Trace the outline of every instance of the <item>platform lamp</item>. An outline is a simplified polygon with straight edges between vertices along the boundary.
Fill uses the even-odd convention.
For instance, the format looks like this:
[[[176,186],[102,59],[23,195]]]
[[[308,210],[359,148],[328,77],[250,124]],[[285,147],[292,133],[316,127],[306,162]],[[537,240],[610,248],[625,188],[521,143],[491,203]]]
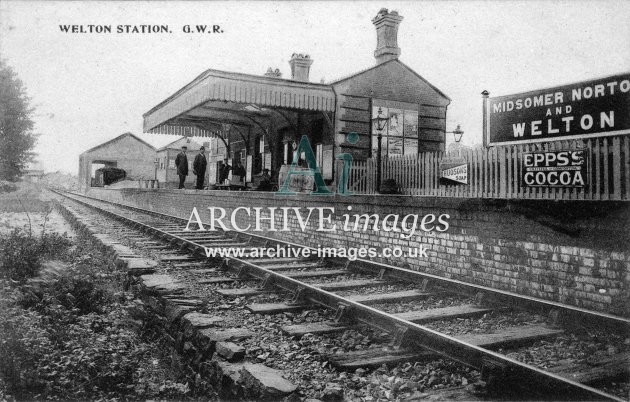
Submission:
[[[382,133],[385,128],[388,121],[389,121],[389,117],[384,116],[381,106],[380,108],[379,106],[377,116],[371,120],[376,123],[377,137],[378,144],[377,147],[377,177],[376,181],[377,185],[376,192],[380,191],[381,182],[381,178],[382,146]]]
[[[453,133],[455,142],[458,143],[460,142],[464,133],[459,124],[458,124],[455,130],[447,132],[445,133]]]

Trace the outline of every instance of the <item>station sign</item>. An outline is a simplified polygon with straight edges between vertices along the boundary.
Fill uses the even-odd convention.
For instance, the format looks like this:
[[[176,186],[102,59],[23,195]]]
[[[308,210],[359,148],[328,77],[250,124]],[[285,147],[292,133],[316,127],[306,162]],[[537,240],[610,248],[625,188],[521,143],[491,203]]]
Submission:
[[[517,94],[488,98],[485,106],[486,120],[484,139],[485,145],[513,144],[552,141],[616,135],[630,133],[630,72],[610,77]]]
[[[444,184],[468,184],[468,162],[463,158],[460,157],[456,158],[444,158],[440,164],[440,181]]]
[[[544,151],[527,153],[523,154],[522,165],[522,186],[527,187],[575,188],[582,188],[586,186],[587,172],[585,153],[584,149],[576,150],[554,151]]]

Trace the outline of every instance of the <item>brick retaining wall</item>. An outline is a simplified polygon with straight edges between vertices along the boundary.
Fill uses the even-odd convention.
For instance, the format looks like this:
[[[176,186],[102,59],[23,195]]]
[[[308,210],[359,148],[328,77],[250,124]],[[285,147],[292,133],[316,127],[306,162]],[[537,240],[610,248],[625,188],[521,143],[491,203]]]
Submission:
[[[448,214],[449,229],[444,232],[422,232],[418,227],[412,239],[402,239],[397,232],[350,231],[318,232],[313,225],[303,233],[293,215],[289,221],[290,231],[263,232],[258,234],[311,246],[350,247],[380,247],[397,245],[403,248],[425,246],[429,258],[409,258],[389,261],[396,265],[407,262],[411,269],[624,316],[630,316],[630,216],[627,202],[564,202],[537,200],[519,201],[397,196],[316,196],[304,195],[281,197],[271,193],[149,189],[94,189],[89,190],[88,195],[188,218],[193,208],[197,208],[204,222],[209,221],[209,206],[225,208],[228,212],[237,207],[335,207],[335,222],[342,226],[342,214],[379,214],[382,220],[387,214],[407,215]],[[254,222],[241,212],[237,220],[242,227]],[[281,220],[277,218],[277,227],[282,227]]]

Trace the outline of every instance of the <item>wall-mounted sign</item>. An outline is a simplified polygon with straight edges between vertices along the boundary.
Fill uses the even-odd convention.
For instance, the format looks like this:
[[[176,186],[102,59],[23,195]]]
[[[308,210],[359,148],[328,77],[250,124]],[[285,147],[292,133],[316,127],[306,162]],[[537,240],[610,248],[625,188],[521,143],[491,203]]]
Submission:
[[[444,184],[468,184],[468,165],[465,159],[460,157],[454,158],[443,158],[440,164],[440,181]]]
[[[263,156],[263,168],[271,171],[271,153],[265,153]]]
[[[485,145],[512,144],[606,136],[630,133],[630,72],[605,78],[512,95],[489,98],[486,107]]]
[[[528,187],[561,187],[565,188],[574,187],[585,187],[587,178],[585,154],[584,149],[578,150],[556,151],[546,151],[527,153],[523,154],[522,165],[522,185]]]

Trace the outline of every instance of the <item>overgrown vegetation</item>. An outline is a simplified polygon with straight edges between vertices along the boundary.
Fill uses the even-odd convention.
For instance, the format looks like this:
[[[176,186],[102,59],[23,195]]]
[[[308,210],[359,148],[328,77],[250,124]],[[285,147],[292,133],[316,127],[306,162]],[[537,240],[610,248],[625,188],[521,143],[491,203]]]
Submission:
[[[0,180],[0,194],[5,193],[13,192],[17,191],[18,187],[15,184],[5,180]]]
[[[3,182],[7,183],[11,190],[4,192],[0,191],[0,213],[18,213],[22,214],[33,213],[45,213],[51,209],[51,202],[46,199],[50,197],[45,194],[40,184],[27,182],[19,182],[13,183]]]
[[[200,399],[191,392],[193,385],[177,371],[164,364],[163,348],[142,336],[148,331],[128,313],[132,306],[132,295],[122,290],[126,275],[116,270],[99,251],[90,246],[86,238],[77,238],[73,248],[68,238],[54,234],[30,236],[23,231],[17,230],[0,236],[2,275],[6,279],[0,282],[0,400],[7,399],[27,400],[36,399],[86,400],[105,399]],[[62,261],[63,269],[49,270],[41,263],[52,257]],[[41,270],[40,276],[33,278]]]
[[[21,229],[17,228],[7,235],[0,236],[0,278],[16,282],[23,283],[28,279],[37,275],[41,267],[42,260],[46,258],[58,258],[66,253],[71,244],[67,236],[60,235],[57,233],[48,233],[44,232],[39,236],[34,236]]]

